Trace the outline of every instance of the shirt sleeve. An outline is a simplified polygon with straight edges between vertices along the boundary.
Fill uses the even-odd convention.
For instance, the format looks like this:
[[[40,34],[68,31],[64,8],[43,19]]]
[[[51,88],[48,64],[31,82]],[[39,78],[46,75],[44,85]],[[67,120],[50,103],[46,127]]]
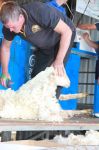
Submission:
[[[12,32],[7,28],[3,26],[3,27],[2,31],[5,39],[9,41],[12,41],[16,35],[14,32]]]
[[[58,23],[61,18],[65,19],[64,18],[63,15],[61,14],[63,13],[61,13],[54,8],[47,5],[48,4],[38,2],[34,2],[33,5],[32,9],[31,6],[29,7],[30,9],[31,16],[34,18],[39,25],[46,28],[50,28],[54,29]]]
[[[99,22],[97,23],[95,23],[97,30],[99,30]]]

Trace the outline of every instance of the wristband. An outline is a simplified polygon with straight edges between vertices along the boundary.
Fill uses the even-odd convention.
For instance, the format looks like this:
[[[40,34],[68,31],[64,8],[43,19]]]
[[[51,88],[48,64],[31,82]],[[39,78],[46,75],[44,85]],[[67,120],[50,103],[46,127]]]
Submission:
[[[5,74],[2,74],[1,77],[2,78],[6,80],[8,79]]]
[[[5,80],[6,80],[6,86],[7,88],[11,88],[11,80],[8,78],[7,78],[5,74],[2,74],[1,77],[2,78]]]

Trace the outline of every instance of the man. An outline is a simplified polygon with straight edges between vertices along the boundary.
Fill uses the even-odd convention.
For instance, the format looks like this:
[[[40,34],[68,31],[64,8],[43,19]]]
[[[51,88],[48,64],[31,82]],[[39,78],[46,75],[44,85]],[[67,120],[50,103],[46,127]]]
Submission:
[[[71,43],[74,41],[75,33],[75,28],[71,21],[61,13],[53,8],[48,6],[49,5],[39,2],[35,2],[27,4],[25,4],[21,7],[15,2],[14,2],[9,1],[2,4],[0,12],[0,17],[2,22],[4,26],[3,29],[4,39],[1,46],[1,59],[2,69],[1,84],[6,87],[6,79],[10,78],[9,72],[8,71],[8,67],[10,55],[10,48],[12,41],[15,36],[15,35],[19,35],[33,44],[39,49],[36,53],[36,64],[35,64],[32,76],[33,77],[38,73],[43,70],[48,66],[53,65],[56,71],[57,75],[62,76],[65,74],[64,63],[65,57],[67,53],[69,48],[71,47]]]
[[[99,44],[91,40],[88,33],[84,33],[83,36],[83,37],[87,44],[95,49],[97,53],[96,69],[95,73],[95,77],[96,81],[95,82],[95,90],[94,105],[94,111],[93,112],[94,116],[99,118]]]
[[[78,28],[85,30],[99,30],[99,23],[94,23],[96,24],[80,24],[79,23]],[[89,38],[89,34],[88,33],[84,33],[83,36],[83,37],[87,43],[87,44],[97,50],[96,51],[98,54],[99,52],[98,53],[99,50],[99,45],[97,44]],[[99,60],[97,60],[96,67],[96,79],[98,82],[99,85]]]
[[[98,44],[90,39],[89,34],[88,33],[84,33],[82,37],[83,37],[83,38],[89,46],[94,48],[96,51],[98,55],[99,58],[99,44]],[[99,59],[98,57],[96,64],[96,78],[98,85],[99,83]]]

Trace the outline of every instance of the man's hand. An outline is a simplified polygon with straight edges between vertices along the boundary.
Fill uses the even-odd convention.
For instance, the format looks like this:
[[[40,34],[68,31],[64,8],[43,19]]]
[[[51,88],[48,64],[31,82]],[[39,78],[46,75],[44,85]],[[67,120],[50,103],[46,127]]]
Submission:
[[[82,36],[85,41],[87,41],[91,38],[89,38],[89,34],[86,32],[85,34],[84,32]]]
[[[84,33],[82,36],[83,38],[89,46],[95,49],[98,49],[99,47],[99,45],[90,39],[90,37],[88,33]]]
[[[10,83],[8,82],[11,81],[11,78],[9,74],[5,75],[6,74],[2,74],[0,78],[0,84],[5,87],[8,88],[9,88],[10,84],[9,86]]]
[[[55,69],[56,81],[58,86],[64,87],[68,88],[70,85],[70,81],[67,75],[65,70],[64,65],[63,63],[57,60],[55,60],[52,65],[53,65],[54,69]]]
[[[12,41],[9,41],[5,39],[3,39],[1,47],[1,59],[2,73],[0,80],[0,84],[2,84],[2,86],[7,87],[7,84],[10,79],[10,75],[8,73],[8,68],[10,56],[10,48]]]
[[[57,60],[55,60],[52,65],[53,65],[54,69],[55,69],[56,75],[60,76],[64,76],[65,74],[65,70],[63,62],[61,62]]]

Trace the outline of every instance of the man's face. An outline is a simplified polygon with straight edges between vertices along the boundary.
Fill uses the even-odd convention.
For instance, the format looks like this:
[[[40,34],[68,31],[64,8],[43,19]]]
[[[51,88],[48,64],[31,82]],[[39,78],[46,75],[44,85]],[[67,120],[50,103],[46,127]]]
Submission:
[[[10,20],[5,24],[3,25],[7,28],[10,29],[11,32],[14,31],[12,32],[19,33],[23,26],[23,23],[21,19],[21,16],[19,16],[18,20],[14,21]]]

